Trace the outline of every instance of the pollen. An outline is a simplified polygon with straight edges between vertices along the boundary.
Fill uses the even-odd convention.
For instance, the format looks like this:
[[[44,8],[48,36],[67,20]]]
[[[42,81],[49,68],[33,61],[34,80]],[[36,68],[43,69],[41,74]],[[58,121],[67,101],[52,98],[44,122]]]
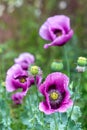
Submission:
[[[25,83],[26,82],[26,78],[23,77],[18,80],[22,83]]]
[[[59,96],[57,92],[53,92],[50,94],[50,98],[53,100],[57,100]]]
[[[58,37],[62,35],[62,32],[57,32],[56,35]]]

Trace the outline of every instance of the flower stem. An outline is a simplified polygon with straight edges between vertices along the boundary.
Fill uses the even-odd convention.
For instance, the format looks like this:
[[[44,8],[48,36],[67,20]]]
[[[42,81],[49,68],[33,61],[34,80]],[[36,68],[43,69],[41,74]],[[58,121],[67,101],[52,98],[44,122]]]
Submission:
[[[62,123],[61,118],[61,113],[58,113],[59,118],[59,122]]]
[[[68,55],[67,47],[65,45],[64,48],[64,54],[66,62],[68,75],[70,78],[70,68]]]
[[[37,105],[39,105],[39,97],[37,89],[38,89],[36,81],[36,77],[34,77],[34,81],[36,88],[37,100]],[[43,130],[44,130],[44,118],[43,120],[44,116],[43,113],[38,115],[40,116],[40,117],[42,121],[43,126]]]
[[[36,75],[34,78],[34,81],[36,88],[37,100],[37,105],[39,102],[39,98],[37,88],[38,90],[36,79]]]
[[[72,114],[75,104],[76,100],[76,96],[80,85],[81,79],[81,74],[79,74],[78,83],[76,87],[75,86],[74,98],[74,102],[71,110],[70,115],[68,118],[67,124],[65,130],[68,130],[68,125],[71,118]]]
[[[60,130],[58,128],[58,124],[56,116],[56,113],[54,113],[54,117],[55,125],[55,130]]]

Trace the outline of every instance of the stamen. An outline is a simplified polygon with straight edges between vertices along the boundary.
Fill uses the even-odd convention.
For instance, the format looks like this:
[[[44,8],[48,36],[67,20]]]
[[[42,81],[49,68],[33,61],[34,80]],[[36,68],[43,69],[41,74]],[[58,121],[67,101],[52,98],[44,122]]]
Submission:
[[[26,78],[25,77],[21,77],[20,79],[19,77],[19,81],[22,83],[25,83],[26,82]]]
[[[54,89],[53,89],[49,91],[49,97],[50,105],[52,109],[57,109],[61,102],[63,98],[61,94],[58,90]]]
[[[60,30],[55,30],[54,33],[56,36],[57,37],[61,36],[62,35],[62,31]]]
[[[51,92],[50,94],[50,98],[53,100],[57,100],[59,96],[60,95],[56,92]]]

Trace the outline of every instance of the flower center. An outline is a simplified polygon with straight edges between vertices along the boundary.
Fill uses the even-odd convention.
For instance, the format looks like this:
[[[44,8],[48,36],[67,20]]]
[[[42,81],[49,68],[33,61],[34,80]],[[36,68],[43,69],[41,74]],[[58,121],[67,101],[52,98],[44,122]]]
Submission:
[[[51,92],[50,94],[50,98],[53,100],[57,100],[59,96],[58,92]]]
[[[60,30],[55,30],[54,33],[56,36],[57,37],[61,36],[62,35],[62,31]]]
[[[59,106],[63,98],[61,93],[57,90],[55,89],[51,89],[49,92],[49,102],[52,109],[57,109]]]
[[[25,83],[26,82],[26,78],[25,77],[21,77],[20,79],[19,77],[19,81],[22,83]]]

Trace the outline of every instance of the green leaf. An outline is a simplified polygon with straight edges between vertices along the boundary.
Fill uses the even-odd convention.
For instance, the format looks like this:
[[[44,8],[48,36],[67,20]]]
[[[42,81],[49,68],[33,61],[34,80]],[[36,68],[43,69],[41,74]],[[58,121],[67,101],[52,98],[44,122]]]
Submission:
[[[71,117],[72,120],[76,122],[77,120],[78,122],[78,118],[81,117],[82,113],[81,115],[80,107],[78,106],[74,106]],[[69,116],[71,112],[72,108],[67,111],[68,115]]]

